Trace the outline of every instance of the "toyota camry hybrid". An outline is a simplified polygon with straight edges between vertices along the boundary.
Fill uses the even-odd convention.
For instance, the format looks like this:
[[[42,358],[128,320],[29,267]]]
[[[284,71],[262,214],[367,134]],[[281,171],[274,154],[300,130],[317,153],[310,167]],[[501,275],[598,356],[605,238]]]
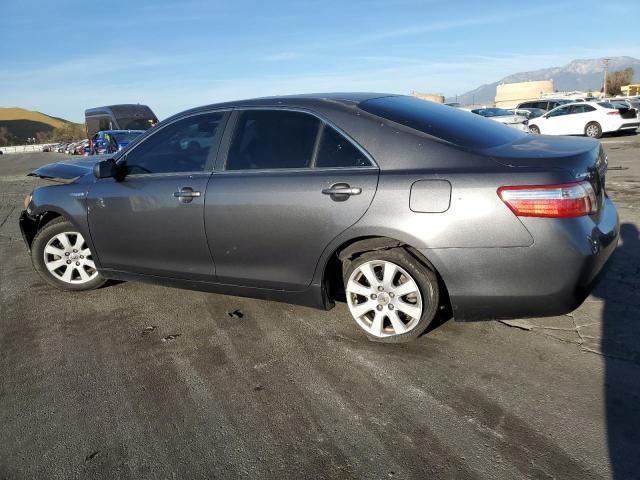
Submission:
[[[585,298],[617,243],[619,227],[617,210],[605,192],[606,154],[597,139],[531,135],[468,112],[407,96],[351,93],[266,98],[205,106],[180,113],[160,123],[114,155],[47,165],[31,174],[66,181],[36,188],[27,198],[19,222],[35,268],[47,283],[68,291],[100,288],[108,279],[144,281],[185,288],[288,302],[327,309],[344,300],[356,324],[373,340],[399,343],[419,336],[445,308],[457,319],[482,319],[565,314],[577,307]]]

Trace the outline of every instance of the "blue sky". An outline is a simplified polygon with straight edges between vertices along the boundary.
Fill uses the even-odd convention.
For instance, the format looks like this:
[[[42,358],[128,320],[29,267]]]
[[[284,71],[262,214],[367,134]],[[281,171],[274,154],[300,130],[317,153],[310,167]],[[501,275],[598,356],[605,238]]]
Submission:
[[[638,35],[639,1],[501,1],[323,0],[222,1],[208,0],[162,1],[102,1],[0,0],[0,106],[19,106],[80,122],[85,108],[112,103],[147,103],[162,118],[190,107],[220,101],[276,94],[350,90],[407,93],[413,90],[454,95],[497,80],[512,73],[565,64],[576,58],[626,55],[640,57],[640,39]]]

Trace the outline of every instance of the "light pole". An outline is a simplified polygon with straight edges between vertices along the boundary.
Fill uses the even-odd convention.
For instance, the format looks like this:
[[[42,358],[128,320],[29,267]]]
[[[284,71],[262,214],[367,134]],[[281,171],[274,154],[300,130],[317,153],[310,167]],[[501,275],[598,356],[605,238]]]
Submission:
[[[603,98],[607,98],[607,81],[608,67],[610,59],[605,57],[604,62],[604,75],[603,94]]]

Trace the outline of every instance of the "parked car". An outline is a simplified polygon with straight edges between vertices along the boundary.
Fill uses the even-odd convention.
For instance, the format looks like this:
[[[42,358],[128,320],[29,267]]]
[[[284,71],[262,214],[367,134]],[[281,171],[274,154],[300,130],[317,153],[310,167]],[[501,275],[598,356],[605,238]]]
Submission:
[[[522,115],[517,115],[504,109],[495,107],[484,107],[469,110],[470,112],[510,126],[526,132],[528,131],[528,121],[526,116]]]
[[[90,148],[90,144],[89,140],[83,140],[81,141],[76,143],[73,152],[74,155],[85,155],[85,153],[88,153]]]
[[[99,288],[107,279],[132,280],[296,303],[326,309],[344,299],[355,322],[373,341],[402,342],[422,334],[441,311],[451,310],[457,319],[557,315],[569,312],[581,303],[616,246],[619,226],[616,208],[604,191],[607,162],[603,147],[594,139],[536,137],[465,111],[406,96],[355,93],[278,97],[210,105],[180,113],[162,123],[113,156],[55,163],[37,169],[32,175],[67,179],[67,183],[38,187],[26,198],[19,224],[35,268],[48,284],[68,291]],[[206,147],[193,145],[198,137]]]
[[[635,131],[640,124],[635,109],[625,108],[617,108],[609,102],[580,102],[561,106],[529,122],[530,133],[554,135],[585,135],[590,137],[599,138],[605,133],[616,132]]]
[[[144,130],[108,130],[96,133],[91,140],[91,148],[90,153],[91,155],[100,154],[105,154],[114,153],[123,149],[132,141],[140,135],[144,133]]]
[[[512,114],[523,116],[529,119],[536,118],[544,114],[546,111],[538,108],[532,108],[527,108],[517,109],[508,109],[506,110]]]
[[[567,99],[540,99],[538,100],[522,102],[516,106],[517,109],[534,108],[541,109],[545,111],[550,111],[559,106],[564,105],[569,103],[573,103],[573,100]]]

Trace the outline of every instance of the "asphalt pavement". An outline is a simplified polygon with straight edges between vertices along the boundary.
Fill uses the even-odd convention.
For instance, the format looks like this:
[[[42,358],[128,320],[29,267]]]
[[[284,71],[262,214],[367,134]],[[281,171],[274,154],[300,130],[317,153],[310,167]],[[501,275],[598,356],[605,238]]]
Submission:
[[[283,304],[132,283],[120,283],[87,293],[60,292],[46,285],[33,270],[16,224],[24,196],[36,185],[47,182],[24,176],[34,167],[67,157],[55,153],[9,154],[0,157],[0,479],[63,478],[222,478],[281,479],[320,478],[509,479],[532,478],[640,478],[640,135],[604,139],[609,155],[608,192],[619,208],[624,237],[600,285],[580,308],[568,316],[500,322],[461,323],[451,320],[410,344],[382,345],[366,341],[342,304],[328,312]]]

